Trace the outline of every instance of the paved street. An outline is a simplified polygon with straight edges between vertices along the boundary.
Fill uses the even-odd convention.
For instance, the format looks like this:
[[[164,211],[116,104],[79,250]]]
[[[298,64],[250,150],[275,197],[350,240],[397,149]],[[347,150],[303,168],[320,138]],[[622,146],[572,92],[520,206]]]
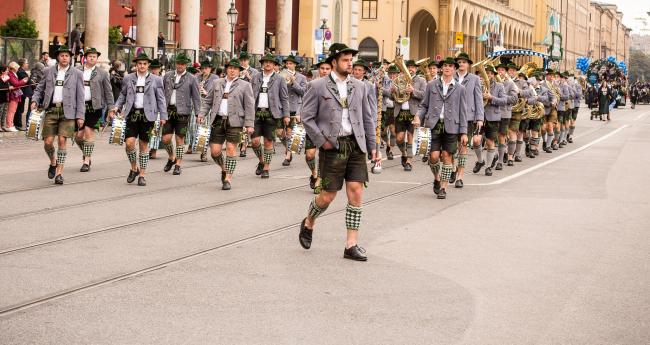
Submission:
[[[295,157],[291,167],[281,167],[281,156],[275,155],[269,181],[254,176],[254,154],[239,162],[231,191],[222,191],[214,163],[200,163],[196,154],[187,156],[182,176],[162,172],[166,153],[150,163],[146,188],[125,183],[128,166],[123,148],[108,146],[105,133],[96,149],[91,173],[80,173],[81,154],[77,147],[69,149],[64,186],[55,186],[46,176],[46,158],[41,144],[15,137],[5,137],[0,144],[0,285],[0,344],[529,344],[650,344],[650,153],[650,106],[615,111],[612,123],[592,121],[582,105],[574,143],[561,150],[494,172],[494,176],[467,175],[464,190],[449,189],[447,200],[434,199],[429,168],[417,160],[411,173],[403,172],[398,159],[384,162],[384,173],[372,176],[366,193],[360,244],[368,250],[368,263],[343,260],[345,199],[342,193],[317,224],[311,251],[302,250],[296,237],[311,196],[303,156]]]

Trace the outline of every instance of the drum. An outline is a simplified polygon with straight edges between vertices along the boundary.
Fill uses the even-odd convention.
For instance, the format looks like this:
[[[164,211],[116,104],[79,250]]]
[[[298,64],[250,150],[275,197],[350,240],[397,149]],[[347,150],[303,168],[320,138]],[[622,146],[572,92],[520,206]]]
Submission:
[[[289,148],[292,153],[299,154],[302,149],[304,148],[306,136],[306,131],[303,125],[298,123],[293,126],[291,138],[289,140]]]
[[[414,132],[414,140],[412,152],[413,156],[419,155],[428,156],[430,152],[431,142],[431,129],[424,127],[417,127]]]
[[[27,138],[33,140],[38,140],[42,139],[42,126],[45,116],[45,110],[36,110],[31,112],[30,118],[28,126],[26,133]]]
[[[207,122],[198,126],[194,140],[193,139],[192,150],[195,152],[203,153],[207,153],[208,146],[209,140],[211,133],[211,127],[208,120]]]
[[[126,122],[126,118],[119,116],[115,116],[112,121],[112,127],[111,134],[109,138],[109,144],[116,145],[123,145],[125,140]]]
[[[158,149],[161,141],[162,131],[160,121],[161,120],[157,119],[154,124],[154,126],[151,132],[150,138],[148,146],[149,149]]]

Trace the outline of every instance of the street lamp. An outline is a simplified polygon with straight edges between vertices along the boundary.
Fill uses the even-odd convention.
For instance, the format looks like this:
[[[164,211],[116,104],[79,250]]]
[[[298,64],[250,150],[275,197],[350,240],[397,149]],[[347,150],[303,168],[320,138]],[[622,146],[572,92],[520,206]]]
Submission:
[[[396,41],[396,55],[401,55],[401,50],[400,46],[401,40],[401,33],[398,37],[398,39]]]
[[[322,20],[322,24],[320,27],[320,28],[322,32],[322,53],[324,57],[326,55],[325,40],[325,33],[329,28],[326,23],[328,19],[324,18]]]
[[[213,46],[215,45],[213,39],[214,32],[216,27],[215,22],[216,22],[216,18],[208,18],[204,19],[204,24],[209,27],[211,28],[211,37],[210,42],[211,46]]]
[[[131,18],[131,25],[130,32],[131,32],[130,36],[133,36],[132,33],[134,29],[134,18],[138,16],[137,15],[133,7],[123,5],[121,7],[129,12],[129,14],[127,14],[123,17],[127,18]],[[133,39],[133,37],[130,38]]]
[[[230,7],[227,12],[228,21],[230,25],[231,41],[230,58],[232,59],[234,55],[234,30],[235,26],[237,23],[238,16],[238,12],[236,8],[235,7],[234,1],[231,1]]]

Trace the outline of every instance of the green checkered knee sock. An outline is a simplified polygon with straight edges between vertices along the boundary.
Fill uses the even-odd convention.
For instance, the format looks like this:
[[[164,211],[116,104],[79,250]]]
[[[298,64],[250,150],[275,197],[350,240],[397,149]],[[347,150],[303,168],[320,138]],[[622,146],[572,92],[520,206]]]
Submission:
[[[468,157],[468,154],[459,154],[458,157],[458,165],[456,165],[460,168],[464,168],[466,165]]]
[[[213,161],[219,166],[222,167],[224,166],[224,160],[223,153],[218,153],[220,154],[216,156],[212,156]]]
[[[55,154],[55,150],[54,146],[44,146],[44,150],[50,160],[50,161],[54,159]]]
[[[185,149],[185,145],[177,145],[176,148],[176,157],[178,160],[182,160],[183,158],[184,153]]]
[[[225,163],[225,170],[227,174],[231,174],[231,176],[234,172],[237,164],[237,161],[235,157],[233,156],[226,156]]]
[[[448,182],[450,180],[453,169],[453,166],[451,165],[443,165],[441,171],[441,181],[446,181]]]
[[[63,149],[59,149],[57,153],[57,159],[56,161],[57,165],[64,165],[67,155],[67,150]]]
[[[258,159],[262,157],[262,149],[261,144],[260,146],[254,147],[253,146],[253,150],[255,154]]]
[[[429,165],[431,171],[434,176],[438,176],[438,175],[440,171],[440,162],[438,161],[436,162],[430,162]]]
[[[272,159],[273,153],[273,149],[264,149],[264,155],[263,160],[264,164],[270,164]]]
[[[150,155],[148,150],[144,152],[141,151],[139,157],[139,166],[141,170],[146,170],[148,163]]]
[[[83,146],[83,156],[86,157],[91,157],[94,149],[95,143],[91,141],[84,141]]]
[[[174,153],[173,145],[170,141],[170,143],[164,144],[164,148],[168,154],[168,155],[170,158],[173,157]]]
[[[316,202],[316,196],[314,196],[310,203],[308,211],[308,215],[314,220],[325,212],[327,208],[327,206],[322,208],[317,205]]]
[[[346,223],[346,228],[350,230],[358,230],[361,224],[362,207],[353,206],[352,204],[347,204],[346,209],[345,219]]]
[[[307,160],[307,164],[310,170],[310,171],[314,171],[316,168],[316,160],[314,159],[310,159],[312,160]]]
[[[133,163],[134,162],[136,161],[137,156],[136,154],[136,150],[128,150],[127,148],[126,152],[129,162]]]

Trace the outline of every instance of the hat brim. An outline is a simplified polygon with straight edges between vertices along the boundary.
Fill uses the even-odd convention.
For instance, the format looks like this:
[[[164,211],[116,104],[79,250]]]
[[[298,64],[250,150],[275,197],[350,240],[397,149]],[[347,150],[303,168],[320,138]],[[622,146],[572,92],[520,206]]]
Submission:
[[[228,64],[227,64],[223,67],[227,69],[229,67],[234,67],[239,68],[240,71],[244,70],[244,67],[240,66],[236,66]]]
[[[101,53],[97,51],[89,51],[91,52],[86,52],[85,51],[84,56],[86,56],[90,54],[96,54],[98,58],[100,55],[101,57]]]
[[[62,53],[69,53],[67,54],[72,55],[72,51],[70,50],[60,50],[56,52],[56,57],[57,57]]]
[[[333,55],[328,56],[325,61],[329,63],[333,60],[339,56],[343,54],[351,54],[354,56],[358,54],[358,50],[357,50],[350,48],[346,48]]]
[[[473,61],[471,59],[462,57],[457,57],[459,58],[455,58],[455,61],[458,63],[459,60],[463,60],[467,61],[471,66],[473,63]]]
[[[265,62],[267,61],[272,62],[276,65],[279,65],[278,61],[274,59],[267,59],[263,58],[258,61],[261,63]]]
[[[445,60],[438,62],[438,67],[439,69],[443,67],[444,64],[452,64],[452,62],[450,61],[443,61]],[[458,62],[454,61],[453,64],[456,67],[454,68],[459,68],[459,66]]]
[[[186,60],[183,59],[179,60],[175,60],[174,63],[177,64],[183,64],[187,65],[191,63],[191,61],[190,60]]]

